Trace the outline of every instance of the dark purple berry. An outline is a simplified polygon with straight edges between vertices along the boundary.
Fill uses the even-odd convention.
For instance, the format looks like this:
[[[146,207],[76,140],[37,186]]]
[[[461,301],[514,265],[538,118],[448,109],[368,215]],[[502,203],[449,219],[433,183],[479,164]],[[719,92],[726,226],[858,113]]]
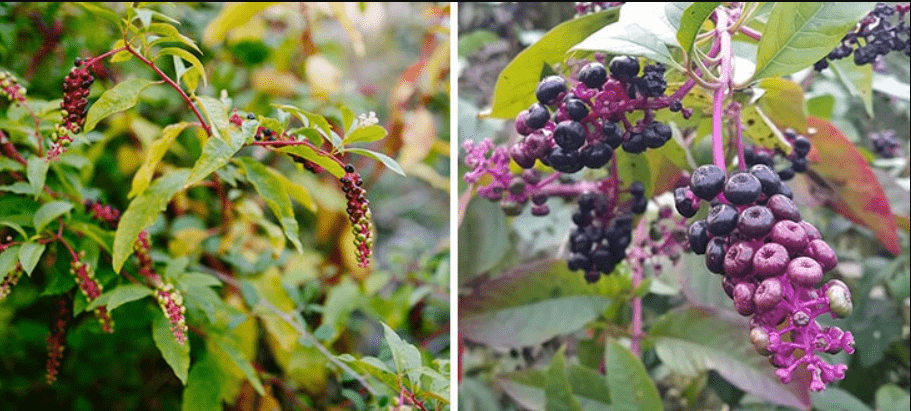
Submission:
[[[793,168],[789,167],[784,169],[783,169],[777,173],[781,181],[788,181],[792,179],[795,175],[795,171]]]
[[[806,257],[797,257],[790,262],[787,268],[787,276],[792,282],[805,287],[811,287],[815,285],[822,279],[823,271],[819,263],[814,259]]]
[[[588,88],[592,89],[601,87],[607,81],[607,72],[603,64],[596,62],[592,62],[582,68],[579,73],[579,80]]]
[[[571,236],[570,241],[570,250],[574,253],[583,254],[587,255],[591,252],[592,240],[585,232],[578,232]]]
[[[735,285],[732,292],[733,297],[732,297],[736,311],[743,316],[748,316],[753,314],[755,310],[754,293],[756,289],[755,285],[751,283],[742,282]]]
[[[634,181],[629,187],[629,191],[632,196],[637,197],[643,197],[644,195],[644,184],[638,181]]]
[[[535,92],[536,97],[541,104],[548,105],[562,93],[566,92],[566,84],[564,79],[559,76],[549,76],[540,81]]]
[[[568,260],[568,268],[573,271],[581,270],[587,270],[592,268],[592,264],[591,260],[587,256],[580,254],[572,254]]]
[[[586,213],[591,211],[594,209],[596,200],[596,194],[590,191],[586,191],[581,194],[578,199],[578,204],[579,210]]]
[[[712,207],[706,219],[708,231],[715,236],[725,236],[735,229],[738,221],[738,214],[737,209],[730,205],[726,204],[719,204],[719,205]]]
[[[801,221],[801,216],[799,210],[794,202],[789,198],[781,194],[777,194],[770,197],[766,204],[777,220],[788,220],[796,222]]]
[[[577,151],[566,151],[559,147],[554,147],[548,157],[548,161],[551,167],[558,171],[565,173],[573,173],[577,172],[583,168],[583,164],[581,154]]]
[[[534,192],[531,196],[531,200],[534,205],[541,205],[546,203],[548,199],[548,194],[544,192],[538,191],[539,192]]]
[[[645,212],[648,204],[648,200],[644,197],[636,197],[631,207],[631,211],[636,214],[641,214]]]
[[[707,228],[707,224],[705,220],[700,220],[691,224],[688,229],[687,234],[689,241],[690,249],[697,254],[705,254],[707,246],[710,240],[709,234]]]
[[[642,134],[643,134],[646,146],[650,148],[658,148],[664,145],[670,137],[670,127],[660,122],[654,122],[644,129]]]
[[[698,200],[688,187],[679,187],[674,190],[674,195],[675,207],[678,213],[684,217],[687,218],[693,217],[698,211]]]
[[[761,247],[754,253],[753,262],[753,272],[761,278],[772,277],[781,274],[787,267],[790,260],[787,249],[781,245],[776,243],[767,243]]]
[[[550,211],[549,207],[545,204],[540,204],[542,205],[533,205],[531,208],[531,214],[534,216],[544,216],[548,215]]]
[[[596,282],[600,279],[601,275],[598,270],[589,269],[585,271],[584,277],[587,283],[592,284]]]
[[[349,163],[345,165],[345,169],[344,167],[346,173],[354,173],[355,171],[355,167],[351,164]]]
[[[669,107],[669,110],[673,112],[677,112],[681,111],[683,107],[681,101],[679,100],[674,100]]]
[[[806,233],[800,225],[801,224],[788,220],[783,220],[776,223],[773,227],[769,236],[771,240],[785,247],[792,254],[802,251],[808,243]]]
[[[550,118],[550,114],[547,108],[541,104],[538,103],[533,105],[528,109],[528,113],[525,119],[525,125],[531,129],[536,130],[544,127]]]
[[[724,271],[727,275],[736,276],[741,276],[749,272],[752,267],[752,260],[754,252],[752,246],[745,242],[740,242],[729,247],[724,260]]]
[[[804,221],[799,222],[806,232],[808,241],[812,241],[815,240],[823,238],[817,228],[808,222]]]
[[[738,219],[737,228],[740,233],[750,238],[757,238],[762,237],[769,233],[775,223],[775,219],[773,214],[767,207],[756,205],[748,208],[741,212]]]
[[[599,142],[595,144],[587,146],[581,150],[582,159],[586,167],[593,169],[603,167],[609,162],[613,155],[613,151],[610,146],[603,142]]]
[[[736,205],[753,204],[762,192],[762,187],[760,181],[753,174],[746,172],[739,172],[732,175],[725,184],[724,191],[724,195],[727,200]]]
[[[622,144],[623,150],[631,154],[636,154],[644,152],[647,148],[644,135],[641,133],[631,133],[627,139]]]
[[[602,132],[604,136],[604,142],[609,145],[613,150],[620,146],[623,142],[623,135],[624,133],[617,123],[607,121],[609,122],[605,122],[602,128]]]
[[[722,274],[724,269],[724,259],[726,252],[724,239],[715,237],[711,240],[706,248],[705,254],[706,266],[711,273]]]
[[[565,108],[570,118],[575,121],[580,121],[586,117],[589,113],[589,109],[587,105],[581,100],[577,98],[569,98],[565,100]]]
[[[693,193],[700,198],[707,201],[714,199],[723,190],[726,176],[725,171],[714,165],[704,165],[697,168],[692,174],[690,187]]]
[[[571,151],[578,150],[585,142],[585,129],[583,125],[576,121],[567,120],[559,123],[554,130],[553,138],[557,145],[564,149],[564,151]]]
[[[585,226],[591,223],[592,219],[591,215],[586,212],[576,211],[578,212],[573,213],[572,218],[573,222],[578,226]]]
[[[754,292],[754,302],[759,311],[766,311],[776,307],[782,299],[784,292],[781,282],[776,276],[771,278],[767,278],[761,282]]]
[[[615,265],[611,251],[607,248],[603,247],[599,247],[592,252],[591,259],[596,268],[601,272],[605,273],[609,273],[614,270]]]
[[[762,192],[768,197],[778,193],[781,181],[778,175],[769,167],[763,164],[756,164],[750,168],[750,173],[759,180],[762,187]]]
[[[793,199],[793,193],[789,186],[786,184],[782,183],[779,188],[779,194],[780,194],[790,199]]]
[[[521,143],[518,143],[513,145],[510,149],[510,157],[521,167],[525,169],[529,169],[533,167],[535,163],[535,158],[528,155],[525,145]]]
[[[814,239],[808,243],[802,252],[803,256],[808,257],[818,262],[821,266],[823,272],[827,272],[836,267],[838,260],[836,254],[828,244],[823,239]]]
[[[609,68],[612,76],[620,81],[625,82],[638,75],[640,68],[639,62],[636,58],[628,56],[617,56],[610,61]]]
[[[801,158],[799,157],[792,160],[791,169],[796,173],[802,173],[806,171],[808,166],[807,158]]]
[[[805,158],[809,152],[811,148],[811,144],[810,140],[803,136],[799,136],[795,138],[793,144],[794,152],[798,158]]]

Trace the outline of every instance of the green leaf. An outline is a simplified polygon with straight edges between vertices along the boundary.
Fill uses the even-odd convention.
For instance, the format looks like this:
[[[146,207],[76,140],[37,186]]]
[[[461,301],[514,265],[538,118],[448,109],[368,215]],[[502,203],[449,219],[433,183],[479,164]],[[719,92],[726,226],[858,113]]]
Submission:
[[[499,40],[499,36],[496,32],[486,29],[477,29],[467,33],[460,33],[458,43],[458,56],[465,58],[469,57],[489,44],[495,41]]]
[[[599,317],[610,304],[613,297],[630,288],[629,276],[620,275],[604,276],[595,284],[588,284],[579,273],[568,270],[565,262],[550,261],[529,266],[524,266],[476,285],[473,292],[459,299],[460,333],[469,340],[497,347],[522,347],[536,345],[559,335],[574,332],[583,328],[591,321]]]
[[[290,105],[282,105],[274,104],[273,106],[280,110],[296,115],[305,126],[314,128],[320,131],[324,137],[329,137],[332,131],[332,129],[326,118],[320,115],[312,113]]]
[[[406,375],[411,382],[416,385],[420,383],[421,370],[422,366],[421,354],[415,346],[404,341],[387,325],[381,322],[384,330],[384,337],[386,342],[390,349],[398,375]]]
[[[547,376],[543,370],[537,370],[533,369],[496,375],[497,385],[502,388],[504,392],[523,407],[532,410],[545,410]],[[592,411],[609,411],[611,402],[607,385],[603,377],[595,370],[569,363],[566,367],[566,377],[574,395],[574,400],[582,409]]]
[[[218,137],[213,136],[206,141],[201,156],[197,160],[186,181],[185,188],[197,183],[228,163],[228,162],[243,146],[246,140],[246,133],[251,132],[247,130],[239,131],[228,129],[230,140],[226,141]]]
[[[383,127],[376,125],[371,125],[369,126],[356,128],[344,138],[343,143],[350,144],[360,142],[367,143],[377,141],[387,136],[387,132]]]
[[[559,350],[552,358],[549,366],[546,372],[546,383],[544,388],[545,394],[545,409],[548,411],[582,411],[580,405],[575,399],[573,395],[572,388],[567,378],[566,359],[564,354],[565,346],[562,346]]]
[[[12,184],[5,186],[0,186],[0,191],[4,192],[8,192],[16,194],[29,194],[34,195],[34,190],[32,186],[28,183],[24,182],[16,182]]]
[[[748,323],[732,324],[718,319],[710,314],[693,309],[669,313],[660,317],[649,332],[653,339],[656,352],[662,363],[675,372],[689,376],[695,376],[709,370],[714,370],[736,387],[759,396],[774,403],[799,409],[808,409],[810,400],[807,387],[799,384],[783,385],[775,375],[774,370],[766,358],[757,354],[748,339]]]
[[[299,252],[304,252],[299,237],[299,228],[290,199],[280,179],[264,165],[249,157],[242,157],[235,160],[245,171],[247,178],[275,215],[283,228],[285,235],[292,243]]]
[[[229,32],[233,29],[244,25],[260,11],[271,6],[275,2],[253,2],[251,3],[225,3],[218,15],[208,23],[203,33],[203,43],[209,46],[213,46],[223,41]]]
[[[127,196],[131,198],[145,191],[152,179],[158,164],[167,152],[180,133],[192,124],[185,122],[181,122],[176,124],[171,124],[164,129],[160,138],[153,142],[147,151],[145,158],[139,168],[134,175],[132,182],[131,190]]]
[[[339,109],[342,117],[343,126],[343,130],[345,130],[346,134],[354,128],[355,124],[355,116],[353,112],[349,108],[344,105],[339,105]]]
[[[753,76],[754,80],[791,74],[810,66],[828,54],[855,25],[862,18],[871,11],[875,3],[848,2],[779,2],[774,5],[757,48],[755,72]]]
[[[206,96],[198,96],[196,99],[208,120],[214,136],[221,138],[227,138],[221,135],[221,131],[228,130],[231,125],[229,120],[228,109],[221,100]]]
[[[887,384],[882,386],[876,391],[875,396],[876,409],[882,411],[899,411],[908,409],[909,399],[909,393],[896,385],[892,384]]]
[[[606,344],[604,361],[605,365],[605,376],[612,400],[612,410],[620,411],[659,410],[663,407],[661,398],[655,385],[641,361],[628,349],[615,340],[611,339]]]
[[[33,220],[36,232],[41,232],[47,224],[48,224],[56,218],[70,211],[74,207],[72,203],[65,201],[53,201],[43,205],[34,213]]]
[[[304,207],[313,212],[317,211],[317,206],[309,192],[305,187],[290,180],[284,175],[272,168],[268,168],[269,172],[280,182],[284,191],[286,191],[289,196]]]
[[[814,409],[830,411],[873,411],[865,403],[850,393],[838,387],[830,387],[821,392],[815,392],[811,393],[812,401]],[[908,403],[906,402],[903,407],[904,411],[908,409]],[[886,411],[882,408],[877,408],[878,411]]]
[[[311,147],[300,145],[302,146],[288,146],[276,148],[276,150],[282,152],[309,160],[319,165],[338,178],[344,176],[345,172],[341,165],[330,157],[321,155],[312,148]]]
[[[153,23],[148,26],[148,31],[160,36],[161,38],[154,41],[150,44],[150,47],[154,47],[157,43],[163,41],[178,42],[186,45],[194,49],[198,54],[203,54],[193,40],[181,34],[174,25],[163,23]]]
[[[197,57],[188,51],[177,47],[165,47],[160,50],[153,60],[153,62],[164,56],[169,55],[177,56],[184,60],[188,61],[202,75],[203,87],[207,86],[207,80],[205,74],[205,67]]]
[[[161,353],[163,358],[183,384],[187,386],[190,361],[190,345],[188,340],[181,344],[176,341],[170,329],[170,322],[160,311],[153,315],[152,328],[152,335],[156,346]]]
[[[203,354],[202,359],[197,361],[193,366],[189,373],[183,395],[182,411],[208,411],[215,410],[222,408],[221,399],[221,391],[225,381],[219,366],[215,361],[211,355]]]
[[[4,277],[12,271],[16,266],[19,261],[19,251],[21,247],[19,245],[15,245],[8,248],[1,253],[0,254],[0,277]]]
[[[19,251],[19,259],[24,272],[30,276],[40,259],[46,248],[46,244],[41,244],[34,242],[27,242],[22,245]]]
[[[152,294],[152,291],[146,286],[139,284],[124,284],[102,294],[88,305],[84,310],[89,311],[101,306],[106,306],[109,312],[126,303],[141,299]]]
[[[760,81],[758,86],[765,91],[759,101],[759,107],[778,128],[791,128],[802,134],[806,133],[807,111],[802,87],[793,81],[781,78],[768,78]]]
[[[856,65],[851,58],[829,61],[829,67],[835,73],[837,78],[845,87],[851,95],[860,99],[864,107],[867,114],[870,118],[874,118],[872,97],[873,85],[873,70],[870,64],[860,66]]]
[[[565,22],[552,29],[536,42],[517,55],[499,75],[495,86],[491,111],[489,115],[496,118],[512,118],[535,102],[534,91],[541,77],[541,71],[543,67],[563,61],[566,52],[573,46],[604,26],[616,21],[620,12],[615,9],[592,14]]]
[[[15,171],[17,172],[23,170],[23,165],[17,161],[7,157],[0,157],[0,172],[7,171]]]
[[[99,3],[87,2],[77,2],[71,3],[77,5],[93,16],[100,17],[110,23],[120,31],[123,26],[123,22],[119,15],[111,10],[107,7],[105,7]]]
[[[685,3],[675,2],[673,3],[667,3],[665,11],[672,24],[676,21],[679,21],[678,29],[676,37],[678,42],[683,50],[686,54],[690,53],[695,39],[703,24],[720,2],[689,2]],[[681,6],[685,7],[681,11]]]
[[[50,163],[41,157],[33,156],[27,160],[27,176],[31,190],[30,194],[36,197],[39,195],[44,187]]]
[[[140,195],[134,198],[122,215],[115,234],[112,258],[112,265],[115,272],[119,272],[126,260],[132,252],[133,245],[141,231],[152,225],[158,217],[159,213],[164,210],[173,195],[180,191],[184,186],[191,171],[182,169],[162,176]]]
[[[227,354],[232,361],[242,372],[260,395],[264,395],[265,391],[257,372],[249,360],[244,355],[239,348],[235,346],[234,342],[220,335],[210,336],[210,339]]]
[[[98,100],[91,105],[88,112],[85,123],[84,132],[92,131],[99,121],[113,114],[129,109],[137,104],[141,93],[144,89],[154,84],[154,82],[150,80],[142,78],[132,78],[118,84],[112,88],[105,91]]]
[[[10,221],[0,221],[0,226],[5,226],[11,228],[16,231],[16,232],[25,239],[29,238],[28,237],[28,236],[24,230],[21,225],[15,223]]]
[[[112,253],[114,238],[114,234],[112,231],[104,229],[96,225],[80,221],[71,221],[67,223],[67,227],[93,240],[109,253]]]
[[[383,163],[386,167],[400,175],[405,176],[404,172],[400,165],[393,159],[381,153],[376,152],[371,150],[360,148],[347,148],[343,151],[367,156],[379,161]]]
[[[779,151],[788,154],[793,150],[791,145],[787,141],[779,129],[763,111],[760,107],[753,105],[744,107],[741,111],[741,123],[745,126],[743,132],[745,137],[749,139],[754,143],[763,147]]]
[[[506,219],[502,211],[496,204],[476,196],[469,201],[458,231],[459,240],[458,255],[458,267],[459,283],[463,283],[474,276],[488,271],[503,259],[509,243],[509,237]]]

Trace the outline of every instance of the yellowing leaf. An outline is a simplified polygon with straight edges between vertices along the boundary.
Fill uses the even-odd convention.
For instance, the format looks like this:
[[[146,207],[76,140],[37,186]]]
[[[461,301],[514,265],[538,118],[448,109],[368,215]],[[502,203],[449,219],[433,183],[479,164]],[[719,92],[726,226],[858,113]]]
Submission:
[[[247,2],[243,3],[227,3],[218,16],[210,22],[203,32],[203,43],[209,47],[222,42],[229,31],[246,23],[256,14],[274,4],[274,2]]]
[[[405,114],[405,125],[402,133],[403,145],[398,157],[398,161],[404,169],[409,169],[412,165],[421,161],[429,154],[437,137],[437,133],[435,121],[432,115],[427,109],[423,107],[415,111],[411,112]]]
[[[758,85],[766,92],[759,101],[759,105],[772,122],[783,128],[791,128],[802,134],[806,133],[807,112],[804,97],[803,89],[795,82],[781,78],[765,78]]]
[[[143,162],[137,171],[133,178],[131,190],[127,196],[131,198],[145,191],[152,179],[155,170],[157,166],[179,134],[191,124],[182,122],[170,125],[162,131],[162,136],[152,144],[147,153]]]

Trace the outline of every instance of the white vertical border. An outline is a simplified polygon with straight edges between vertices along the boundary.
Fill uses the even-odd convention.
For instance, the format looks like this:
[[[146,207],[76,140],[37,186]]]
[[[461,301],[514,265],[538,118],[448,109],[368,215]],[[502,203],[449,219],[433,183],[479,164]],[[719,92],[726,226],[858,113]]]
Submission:
[[[450,225],[450,279],[449,283],[450,301],[450,410],[454,411],[458,410],[459,347],[458,342],[458,300],[457,296],[458,274],[458,200],[459,196],[458,187],[458,158],[459,150],[458,139],[458,53],[458,2],[450,2],[450,147],[450,203],[449,207]]]

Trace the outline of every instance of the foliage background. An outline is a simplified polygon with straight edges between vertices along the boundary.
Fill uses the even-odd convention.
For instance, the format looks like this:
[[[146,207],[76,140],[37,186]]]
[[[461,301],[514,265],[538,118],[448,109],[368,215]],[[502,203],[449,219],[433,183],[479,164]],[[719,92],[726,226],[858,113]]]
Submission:
[[[397,159],[408,177],[401,177],[365,156],[350,159],[364,177],[376,229],[375,261],[369,271],[357,267],[339,182],[327,173],[316,177],[293,164],[252,149],[242,153],[268,162],[311,193],[319,211],[295,207],[305,253],[275,247],[276,243],[257,228],[256,209],[266,210],[258,199],[237,201],[238,217],[245,225],[225,236],[206,236],[206,228],[219,225],[218,198],[206,189],[191,189],[176,196],[169,211],[170,224],[157,223],[149,231],[160,240],[152,249],[155,261],[172,263],[187,256],[192,266],[213,256],[239,272],[244,291],[225,285],[216,286],[216,310],[236,327],[232,334],[267,391],[260,396],[231,362],[221,362],[210,376],[201,368],[196,375],[232,409],[364,409],[364,389],[316,350],[296,342],[301,335],[269,313],[250,311],[259,297],[302,315],[314,336],[335,355],[349,354],[355,358],[377,357],[395,371],[384,323],[418,349],[425,365],[447,373],[449,353],[448,243],[449,105],[449,22],[447,4],[311,3],[261,4],[182,3],[146,6],[180,22],[179,33],[197,41],[210,84],[198,94],[218,97],[224,89],[242,115],[247,112],[275,116],[271,103],[289,104],[326,116],[332,123],[341,124],[340,104],[357,114],[374,112],[390,136],[368,147]],[[193,403],[151,339],[150,322],[158,307],[150,298],[128,303],[114,310],[115,334],[103,334],[94,319],[83,316],[70,329],[58,381],[50,388],[45,381],[46,340],[53,302],[46,289],[56,276],[69,276],[65,265],[56,265],[50,252],[29,279],[24,277],[0,307],[0,409],[146,410],[205,409],[204,402]],[[77,3],[2,3],[0,7],[0,67],[20,77],[31,99],[58,104],[61,82],[77,56],[94,56],[111,49],[121,33],[105,17],[124,14],[121,2],[88,7]],[[90,194],[124,211],[133,174],[163,126],[192,118],[178,94],[166,87],[152,87],[144,92],[137,107],[111,117],[88,137],[91,144],[70,149],[89,160],[76,174]],[[107,89],[133,76],[158,80],[151,70],[134,60],[104,64],[107,70],[92,87],[90,103]],[[214,353],[193,298],[188,296],[193,366]],[[191,164],[201,151],[197,138],[185,132],[165,158],[166,166]],[[374,407],[391,404],[398,392],[377,378],[366,377],[382,396],[368,398]],[[98,270],[108,290],[123,279],[114,279],[107,255]],[[252,191],[242,184],[228,190],[233,201]],[[281,263],[266,270],[261,263],[275,252]],[[14,213],[4,192],[0,215]],[[235,244],[234,254],[217,254]],[[172,66],[158,63],[173,77]],[[0,111],[15,110],[3,101]],[[13,231],[0,228],[3,237]]]
[[[550,199],[548,217],[504,217],[497,204],[473,197],[460,178],[459,278],[460,312],[460,410],[484,410],[545,409],[545,398],[561,391],[554,378],[556,370],[564,370],[578,402],[595,410],[610,402],[588,370],[597,370],[605,349],[600,334],[623,334],[629,323],[629,273],[620,270],[607,288],[577,290],[581,274],[568,272],[561,260],[574,206]],[[909,266],[908,213],[909,69],[907,56],[891,54],[884,67],[873,71],[842,65],[838,77],[830,70],[818,76],[807,76],[805,72],[794,77],[804,85],[808,111],[837,125],[865,156],[885,189],[898,224],[901,251],[897,256],[887,252],[872,232],[825,207],[811,190],[812,182],[802,176],[792,182],[803,216],[817,226],[839,255],[838,275],[849,283],[854,293],[855,314],[839,323],[857,338],[857,354],[838,358],[850,366],[846,380],[808,398],[816,409],[907,409],[909,384]],[[740,389],[745,380],[727,381],[718,371],[771,373],[746,339],[747,328],[699,257],[687,253],[679,266],[654,278],[643,300],[647,325],[677,307],[700,307],[711,315],[668,316],[678,322],[662,321],[655,333],[676,333],[676,361],[671,368],[647,345],[642,360],[660,392],[665,409],[743,409],[766,410],[791,408],[763,399],[761,395],[790,395],[777,384]],[[516,140],[512,121],[478,116],[489,111],[497,77],[515,56],[556,25],[573,18],[575,11],[569,3],[460,4],[459,12],[459,99],[458,114],[459,142],[492,138],[497,145]],[[903,151],[894,159],[877,158],[871,151],[870,133],[893,129]],[[617,297],[598,313],[581,306],[574,295]],[[701,165],[711,161],[707,139],[691,153]],[[523,333],[504,335],[500,343],[490,343],[495,328],[521,327]],[[712,364],[717,357],[726,365],[693,367],[689,376],[672,371],[692,364]],[[543,295],[539,290],[549,286],[571,295]],[[565,59],[560,53],[544,50],[555,62]],[[459,176],[467,171],[460,161]],[[480,305],[471,300],[481,295]],[[498,299],[496,292],[508,293]]]

